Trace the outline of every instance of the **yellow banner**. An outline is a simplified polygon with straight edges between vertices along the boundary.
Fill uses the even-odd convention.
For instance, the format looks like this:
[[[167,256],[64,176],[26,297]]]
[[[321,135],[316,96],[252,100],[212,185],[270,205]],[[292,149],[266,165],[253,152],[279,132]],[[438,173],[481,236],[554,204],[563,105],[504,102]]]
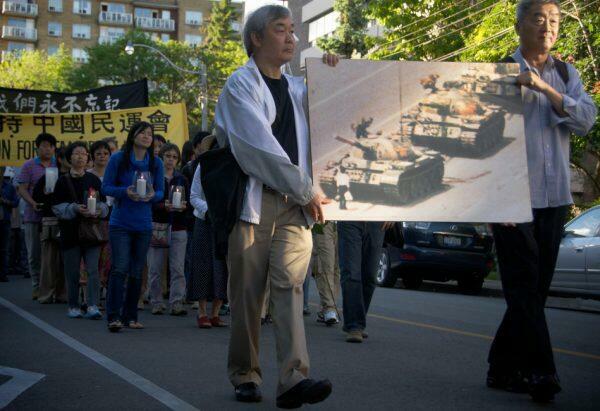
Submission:
[[[188,138],[188,132],[186,108],[183,103],[112,111],[50,114],[0,114],[0,166],[20,166],[27,160],[35,156],[35,140],[38,134],[45,132],[54,135],[58,141],[58,148],[74,141],[83,141],[89,144],[107,137],[116,137],[120,145],[125,142],[128,131],[133,124],[139,121],[145,121],[154,125],[154,133],[163,135],[167,141],[177,144],[181,148],[183,144]]]

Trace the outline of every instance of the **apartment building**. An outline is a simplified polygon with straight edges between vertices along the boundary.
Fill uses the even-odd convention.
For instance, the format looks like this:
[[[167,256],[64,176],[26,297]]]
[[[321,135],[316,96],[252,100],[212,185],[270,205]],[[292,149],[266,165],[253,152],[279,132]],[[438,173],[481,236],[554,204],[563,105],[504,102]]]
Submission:
[[[3,56],[8,52],[39,49],[45,50],[50,54],[56,53],[60,44],[64,44],[78,62],[85,62],[87,58],[85,48],[100,43],[112,43],[134,27],[148,33],[153,38],[165,41],[175,40],[198,46],[203,41],[201,29],[209,18],[212,5],[216,0],[113,0],[109,1],[91,0],[11,0],[2,2],[0,50]],[[244,0],[231,0],[239,9],[240,20],[232,24],[233,29],[240,32]]]
[[[317,43],[318,39],[332,35],[339,25],[339,12],[334,10],[334,0],[290,0],[289,6],[293,16],[295,26],[295,30],[298,37],[297,52],[296,56],[291,65],[293,73],[299,73],[304,69],[305,59],[311,57],[322,57],[323,51],[318,48]],[[379,36],[383,35],[383,28],[378,26],[375,21],[368,23],[367,34],[371,36]]]

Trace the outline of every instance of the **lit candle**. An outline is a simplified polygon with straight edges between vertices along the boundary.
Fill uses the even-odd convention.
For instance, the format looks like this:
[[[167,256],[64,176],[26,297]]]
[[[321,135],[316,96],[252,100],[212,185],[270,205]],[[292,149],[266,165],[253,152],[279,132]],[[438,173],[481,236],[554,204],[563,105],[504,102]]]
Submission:
[[[182,193],[181,192],[179,189],[175,189],[177,190],[173,192],[172,201],[172,203],[174,208],[181,208]]]
[[[143,175],[140,175],[140,177],[137,181],[136,187],[136,191],[139,196],[144,197],[146,196],[146,180]]]
[[[92,195],[90,195],[87,200],[87,208],[89,213],[93,215],[97,214],[96,213],[96,198]]]
[[[49,167],[45,168],[45,191],[48,193],[52,193],[54,190],[56,183],[58,179],[58,168],[54,167]]]

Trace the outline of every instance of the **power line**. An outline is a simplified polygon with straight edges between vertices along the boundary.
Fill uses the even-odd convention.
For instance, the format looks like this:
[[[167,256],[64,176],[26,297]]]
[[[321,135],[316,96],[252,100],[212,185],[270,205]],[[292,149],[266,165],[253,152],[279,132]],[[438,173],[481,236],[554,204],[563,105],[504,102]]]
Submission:
[[[513,28],[511,27],[505,29],[500,31],[476,44],[469,46],[467,46],[441,57],[436,58],[432,61],[443,61],[461,54],[466,51],[470,49],[475,48],[482,44],[486,43],[505,34]],[[592,2],[580,8],[579,11],[586,9],[596,3],[600,0],[593,0]],[[574,1],[572,0],[566,0],[561,5],[561,9]]]
[[[432,23],[424,26],[414,32],[401,36],[401,37],[376,46],[374,50],[369,53],[370,54],[382,48],[394,43],[398,43],[420,32],[429,30],[440,23],[448,20],[489,0],[481,0],[476,3],[468,7],[443,18]],[[495,3],[482,9],[469,14],[469,15],[447,24],[440,29],[446,28],[483,12],[495,6]],[[435,13],[430,16],[418,20],[404,27],[403,29],[413,24],[415,24],[428,19],[435,14]],[[413,41],[427,35],[426,32],[406,41]],[[457,5],[453,5],[449,7],[454,7]]]
[[[415,48],[422,47],[426,45],[437,41],[440,39],[456,33],[466,29],[470,27],[482,23],[479,21],[475,21],[462,27],[449,32],[443,34],[439,36],[418,44],[412,47]],[[388,54],[381,57],[381,59],[384,59],[395,54],[398,54],[398,52],[393,52]],[[502,11],[490,14],[491,17],[497,15],[502,14]]]

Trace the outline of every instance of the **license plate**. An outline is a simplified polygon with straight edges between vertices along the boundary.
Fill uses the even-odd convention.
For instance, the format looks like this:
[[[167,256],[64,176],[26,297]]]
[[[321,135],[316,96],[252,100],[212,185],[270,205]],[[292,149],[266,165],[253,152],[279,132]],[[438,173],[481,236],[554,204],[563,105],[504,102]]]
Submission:
[[[447,236],[443,237],[443,244],[446,246],[456,247],[461,246],[461,238],[457,237],[456,237]]]

